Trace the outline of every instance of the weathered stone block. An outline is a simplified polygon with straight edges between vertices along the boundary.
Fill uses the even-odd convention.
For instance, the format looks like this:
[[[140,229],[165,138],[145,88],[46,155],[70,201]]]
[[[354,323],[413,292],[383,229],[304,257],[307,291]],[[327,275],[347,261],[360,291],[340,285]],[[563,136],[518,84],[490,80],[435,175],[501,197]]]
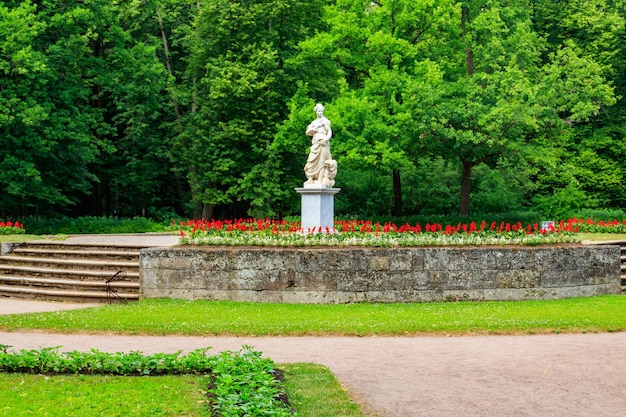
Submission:
[[[505,288],[534,288],[540,285],[540,274],[538,271],[525,269],[512,269],[510,270],[498,270],[495,275],[495,287],[500,289]]]
[[[378,271],[388,271],[390,268],[390,261],[389,257],[385,256],[378,255],[372,255],[369,259],[369,263],[368,267],[369,271],[375,272]]]
[[[368,287],[369,283],[369,273],[364,271],[360,271],[356,270],[349,274],[345,274],[337,275],[337,291],[357,292],[366,291]]]
[[[333,249],[322,252],[324,257],[323,262],[325,266],[325,269],[337,271],[349,271],[351,268],[351,252],[348,250],[331,250]]]
[[[225,270],[232,269],[228,263],[229,260],[228,251],[224,250],[218,250],[216,251],[199,251],[195,256],[191,258],[191,267],[196,270],[207,270],[211,271],[218,270]]]
[[[412,252],[407,251],[389,250],[389,269],[392,271],[411,271],[413,263],[412,260]]]
[[[349,254],[350,263],[349,266],[349,270],[356,272],[369,271],[369,263],[370,253],[365,250],[352,250]]]

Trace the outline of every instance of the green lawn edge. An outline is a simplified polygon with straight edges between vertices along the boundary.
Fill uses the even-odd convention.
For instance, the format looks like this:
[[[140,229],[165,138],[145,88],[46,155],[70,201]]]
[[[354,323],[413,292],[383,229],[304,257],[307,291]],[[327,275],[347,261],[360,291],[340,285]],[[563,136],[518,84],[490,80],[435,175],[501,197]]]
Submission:
[[[277,366],[283,371],[285,378],[284,386],[292,407],[296,409],[299,417],[360,417],[364,415],[359,405],[351,399],[347,392],[343,389],[336,378],[328,368],[322,365],[310,363],[294,363],[292,364],[281,364]]]
[[[171,299],[145,299],[126,305],[104,305],[100,307],[42,313],[17,314],[0,316],[0,330],[7,331],[42,330],[63,333],[102,333],[132,335],[242,336],[397,336],[465,334],[528,334],[551,333],[618,332],[626,331],[626,296],[616,294],[582,298],[550,300],[455,302],[397,304],[373,304],[367,303],[326,305],[235,302],[229,301],[190,301]]]

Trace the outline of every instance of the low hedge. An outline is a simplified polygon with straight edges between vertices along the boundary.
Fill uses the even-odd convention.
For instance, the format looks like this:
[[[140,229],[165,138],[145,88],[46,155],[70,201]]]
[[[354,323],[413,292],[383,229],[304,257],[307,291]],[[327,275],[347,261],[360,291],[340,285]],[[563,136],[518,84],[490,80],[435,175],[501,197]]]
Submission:
[[[128,218],[108,217],[96,217],[90,216],[74,218],[67,217],[49,218],[36,217],[26,217],[20,220],[29,234],[42,235],[67,234],[99,234],[132,233],[158,232],[167,231],[167,226],[165,225],[143,217]]]

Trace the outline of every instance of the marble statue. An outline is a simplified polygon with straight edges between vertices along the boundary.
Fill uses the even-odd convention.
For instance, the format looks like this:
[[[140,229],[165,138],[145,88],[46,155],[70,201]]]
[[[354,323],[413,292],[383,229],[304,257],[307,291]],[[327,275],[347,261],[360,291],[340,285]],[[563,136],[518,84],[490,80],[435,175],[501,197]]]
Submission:
[[[319,102],[314,109],[318,117],[306,127],[306,134],[312,137],[310,152],[304,170],[307,180],[304,184],[304,188],[323,187],[333,187],[335,183],[334,179],[337,171],[337,162],[333,160],[330,151],[330,140],[332,133],[330,122],[324,115],[324,106]]]

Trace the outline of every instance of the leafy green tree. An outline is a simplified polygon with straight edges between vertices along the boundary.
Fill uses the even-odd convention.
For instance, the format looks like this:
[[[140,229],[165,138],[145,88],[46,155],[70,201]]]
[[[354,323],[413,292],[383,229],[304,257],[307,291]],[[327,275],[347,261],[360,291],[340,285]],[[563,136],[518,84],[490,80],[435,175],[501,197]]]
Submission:
[[[263,188],[258,166],[265,166],[268,150],[273,142],[277,124],[285,119],[287,112],[287,98],[293,95],[299,75],[285,68],[285,62],[294,51],[298,41],[307,37],[314,30],[323,1],[309,1],[258,0],[246,2],[234,2],[223,0],[203,1],[193,27],[185,84],[187,88],[184,102],[188,110],[182,117],[183,128],[180,136],[182,161],[188,166],[188,177],[195,200],[204,204],[203,217],[214,217],[213,209],[220,206],[231,208],[230,215],[244,215],[251,203],[260,204]]]
[[[37,78],[46,72],[46,56],[32,48],[35,38],[45,29],[44,25],[37,21],[36,7],[28,1],[18,4],[0,4],[0,133],[2,140],[0,151],[0,214],[8,215],[14,213],[28,203],[31,198],[44,191],[41,175],[28,151],[28,140],[24,140],[23,135],[25,131],[31,131],[36,124],[47,116],[46,109],[37,105],[28,92],[28,86],[37,85]]]
[[[361,174],[368,178],[388,176],[389,181],[384,181],[391,189],[389,203],[382,205],[395,215],[401,215],[403,211],[402,173],[415,171],[415,162],[409,153],[421,133],[415,128],[414,109],[440,76],[440,70],[427,58],[438,34],[446,31],[449,2],[435,4],[429,1],[380,1],[340,0],[326,8],[325,18],[330,30],[318,34],[302,43],[300,55],[295,61],[326,69],[323,79],[336,89],[330,93],[312,85],[307,85],[310,95],[317,100],[319,96],[333,98],[328,110],[334,113],[336,138],[332,146],[335,157],[346,172],[375,171],[374,175]],[[344,176],[340,171],[337,179],[354,183],[357,178]],[[368,190],[363,196],[371,195],[376,190]],[[352,194],[348,188],[344,194]]]
[[[174,207],[183,193],[171,186],[172,166],[164,121],[168,120],[167,103],[163,94],[166,88],[167,73],[157,54],[158,45],[149,30],[157,33],[158,25],[138,27],[136,16],[142,16],[141,4],[134,2],[116,3],[104,0],[73,2],[58,0],[46,2],[10,2],[1,9],[0,25],[7,34],[0,46],[6,59],[5,74],[1,81],[2,103],[10,117],[2,122],[3,135],[16,149],[2,158],[0,188],[4,190],[0,202],[1,209],[14,214],[38,213],[44,215],[59,213],[124,215],[155,214],[159,207]]]
[[[400,174],[415,175],[420,160],[439,156],[447,160],[456,159],[460,166],[459,214],[468,215],[470,207],[472,169],[484,163],[496,169],[500,162],[514,163],[535,156],[547,144],[551,147],[563,145],[555,141],[569,126],[597,114],[600,108],[614,103],[613,90],[603,75],[603,65],[572,46],[561,44],[551,50],[533,26],[533,8],[531,2],[524,0],[502,2],[493,0],[454,2],[340,0],[327,8],[325,16],[329,29],[302,43],[300,59],[328,69],[331,82],[338,76],[344,80],[339,92],[328,107],[336,116],[334,149],[341,166],[352,170],[387,172],[393,180],[380,186],[392,186],[392,214],[402,214],[403,184],[422,180],[414,177],[403,181]],[[410,202],[416,208],[424,205]],[[417,198],[429,198],[426,193]]]
[[[623,102],[626,91],[626,63],[623,59],[626,49],[623,41],[625,30],[626,6],[623,1],[607,1],[603,0],[559,2],[545,0],[537,2],[535,20],[536,29],[548,40],[547,49],[554,52],[561,45],[565,45],[598,64],[596,70],[610,80],[616,91],[617,104],[604,110],[590,121],[573,124],[565,150],[559,159],[557,170],[544,167],[538,175],[539,199],[557,198],[560,190],[573,184],[587,197],[579,201],[586,201],[586,207],[624,207],[626,203],[626,191],[623,186],[626,181],[626,135],[625,126],[626,114]]]
[[[0,5],[0,31],[2,35],[0,46],[3,75],[0,82],[1,134],[3,139],[0,186],[2,209],[15,215],[36,209],[43,214],[60,209],[77,201],[73,194],[88,192],[93,175],[86,168],[107,144],[89,133],[106,130],[100,112],[90,106],[93,85],[83,82],[86,61],[83,55],[91,40],[90,34],[76,30],[77,26],[88,18],[88,12],[82,8],[55,9],[55,4],[36,5],[27,0]]]
[[[543,151],[544,146],[563,146],[559,142],[560,132],[568,126],[597,114],[600,108],[614,103],[613,91],[600,70],[601,66],[592,59],[578,55],[575,49],[562,44],[552,52],[547,52],[545,42],[532,27],[532,8],[528,1],[500,2],[496,1],[462,2],[458,16],[458,36],[463,42],[456,46],[457,62],[449,62],[450,78],[444,80],[439,90],[440,94],[432,106],[426,108],[422,117],[426,122],[427,138],[437,145],[439,155],[452,154],[458,157],[462,165],[459,214],[465,215],[469,213],[472,168],[481,163],[497,160],[501,155],[511,156]],[[539,149],[534,142],[537,138],[542,145]]]
[[[159,3],[140,4],[136,2],[129,2],[113,7],[103,8],[99,21],[103,22],[102,28],[98,30],[100,47],[94,50],[95,55],[102,58],[101,66],[102,70],[99,80],[99,104],[113,130],[109,140],[114,148],[111,154],[93,167],[99,178],[99,182],[106,188],[104,208],[107,214],[126,216],[147,215],[153,217],[161,217],[184,211],[181,201],[188,198],[185,179],[174,171],[173,141],[169,126],[176,119],[167,93],[170,80],[165,60],[159,55],[163,48],[161,29],[157,21]]]

